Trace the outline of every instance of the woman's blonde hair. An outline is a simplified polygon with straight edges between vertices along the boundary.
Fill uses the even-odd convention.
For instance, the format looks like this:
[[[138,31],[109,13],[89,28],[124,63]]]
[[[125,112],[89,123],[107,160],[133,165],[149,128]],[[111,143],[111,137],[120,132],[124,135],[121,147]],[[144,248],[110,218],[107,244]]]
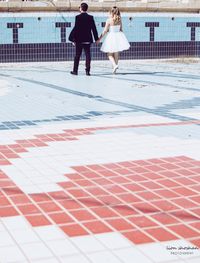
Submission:
[[[118,7],[115,6],[111,8],[110,12],[112,16],[114,23],[115,24],[120,24],[121,22],[121,17],[120,12]]]

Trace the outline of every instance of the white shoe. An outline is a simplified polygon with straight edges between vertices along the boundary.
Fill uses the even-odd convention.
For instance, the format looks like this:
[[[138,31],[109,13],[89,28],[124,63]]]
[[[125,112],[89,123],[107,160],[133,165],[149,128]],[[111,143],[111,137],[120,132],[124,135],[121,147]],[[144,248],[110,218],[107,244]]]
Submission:
[[[113,70],[113,74],[115,74],[118,68],[118,65],[116,65]]]

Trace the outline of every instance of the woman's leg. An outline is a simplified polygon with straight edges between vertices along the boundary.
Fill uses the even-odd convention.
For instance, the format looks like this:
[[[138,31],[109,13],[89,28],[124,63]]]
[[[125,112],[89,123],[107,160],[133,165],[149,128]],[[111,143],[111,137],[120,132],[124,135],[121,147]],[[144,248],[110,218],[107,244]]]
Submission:
[[[119,55],[119,53],[117,52],[114,53],[114,58],[116,65],[118,65]]]
[[[109,53],[107,54],[110,61],[114,69],[116,66],[116,65],[113,53]]]

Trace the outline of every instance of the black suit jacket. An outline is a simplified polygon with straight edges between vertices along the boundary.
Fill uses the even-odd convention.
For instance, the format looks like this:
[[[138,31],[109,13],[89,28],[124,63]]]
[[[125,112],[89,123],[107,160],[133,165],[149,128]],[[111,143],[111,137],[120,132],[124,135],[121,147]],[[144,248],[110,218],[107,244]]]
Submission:
[[[75,19],[75,25],[71,32],[69,36],[69,41],[77,43],[81,43],[86,42],[93,43],[93,36],[95,40],[95,42],[98,38],[98,34],[93,17],[94,16],[89,15],[86,13],[82,13],[78,15],[77,15]]]

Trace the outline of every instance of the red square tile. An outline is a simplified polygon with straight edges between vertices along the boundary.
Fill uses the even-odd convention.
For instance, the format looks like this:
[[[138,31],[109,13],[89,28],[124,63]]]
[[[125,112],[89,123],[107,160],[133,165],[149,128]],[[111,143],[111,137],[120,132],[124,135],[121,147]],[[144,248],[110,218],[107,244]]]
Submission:
[[[81,221],[87,221],[97,219],[94,215],[85,209],[78,209],[80,210],[71,211],[70,214],[78,220]]]
[[[146,192],[137,193],[136,196],[137,194],[139,198],[140,197],[144,199],[145,200],[151,201],[154,200],[159,200],[161,197],[158,195],[150,191],[144,191]]]
[[[176,218],[166,213],[157,213],[159,214],[154,214],[150,216],[161,224],[167,225],[171,224],[175,224],[179,222],[178,219],[179,218]]]
[[[150,181],[148,180],[152,180],[163,179],[164,177],[165,176],[161,175],[161,172],[157,173],[159,172],[155,172],[151,171],[152,172],[148,172],[143,174],[144,178],[146,178],[146,180]]]
[[[129,161],[125,162],[120,162],[118,163],[121,167],[126,168],[133,167],[136,166],[134,167],[138,166],[136,165],[131,162],[127,162]]]
[[[103,190],[101,187],[97,186],[96,187],[92,187],[87,189],[87,190],[90,194],[95,196],[106,195],[108,194],[108,192]]]
[[[149,172],[149,170],[145,168],[140,166],[138,166],[134,167],[128,169],[134,173],[138,174],[142,174],[148,172]]]
[[[117,195],[118,194],[127,192],[128,191],[120,186],[113,184],[108,186],[107,186],[104,188],[113,194],[113,195]]]
[[[108,185],[112,184],[112,179],[110,178],[111,179],[106,178],[102,177],[104,178],[99,178],[95,179],[95,183],[98,185],[105,186],[103,185]]]
[[[183,196],[191,196],[196,194],[197,193],[193,191],[188,188],[184,187],[179,187],[172,190],[179,194]]]
[[[75,188],[78,186],[76,184],[70,181],[66,182],[61,182],[57,184],[59,185],[64,189],[68,189]]]
[[[195,208],[191,210],[190,210],[193,214],[198,215],[196,216],[200,218],[200,208]]]
[[[28,196],[24,194],[19,194],[21,195],[10,196],[10,198],[13,202],[15,205],[20,204],[25,204],[32,203],[32,202]]]
[[[108,164],[104,164],[103,167],[105,167],[105,168],[113,170],[121,168],[121,166],[115,163],[110,163]]]
[[[102,171],[97,172],[91,171],[87,172],[82,173],[82,179],[92,179],[101,178],[101,175]]]
[[[154,239],[150,237],[144,233],[138,230],[134,230],[132,231],[124,232],[123,235],[128,239],[135,244],[142,244],[147,243],[154,242]]]
[[[6,165],[10,165],[11,164],[8,160],[4,159],[3,161],[1,158],[0,163],[0,165],[3,165],[1,166]]]
[[[151,181],[147,182],[144,182],[140,183],[141,185],[145,187],[149,190],[150,189],[154,189],[152,190],[157,189],[163,188],[162,187],[162,185],[155,183],[157,182],[152,182]]]
[[[175,205],[171,202],[166,200],[160,200],[156,201],[152,201],[151,204],[157,207],[160,211],[165,211],[163,212],[170,211],[171,211],[179,209],[179,207]]]
[[[145,166],[147,170],[148,168],[148,171],[157,172],[159,172],[165,170],[165,168],[160,166],[163,164],[155,165],[156,164],[152,165]]]
[[[171,215],[175,216],[177,219],[183,222],[190,222],[198,219],[198,217],[192,213],[191,214],[190,210],[185,210],[181,209],[176,211],[171,212]]]
[[[119,231],[130,230],[136,229],[135,228],[135,227],[127,221],[123,219],[119,219],[121,218],[117,219],[108,219],[106,220],[108,224],[114,228],[115,229]]]
[[[200,204],[200,198],[199,193],[198,195],[190,197],[189,196],[189,200],[191,200],[198,204],[199,206]]]
[[[40,214],[41,215],[30,215],[26,216],[26,218],[33,227],[35,227],[47,225],[51,225],[51,223],[44,215]]]
[[[131,162],[132,164],[142,166],[150,165],[152,163],[148,160],[139,160]]]
[[[148,162],[152,164],[159,164],[157,165],[164,163],[168,162],[167,161],[166,159],[166,161],[163,159],[148,159]]]
[[[63,212],[55,212],[57,213],[53,213],[49,214],[49,217],[57,224],[65,224],[74,222],[74,221],[67,213]]]
[[[84,197],[88,197],[89,195],[87,192],[79,188],[75,188],[77,189],[69,189],[66,191],[72,195],[72,196],[77,198]]]
[[[56,191],[58,192],[53,192],[49,193],[49,196],[54,200],[58,200],[56,201],[63,200],[67,200],[71,199],[71,198],[68,194],[63,191]]]
[[[76,180],[76,182],[75,182],[77,186],[87,187],[94,186],[95,185],[96,187],[96,184],[90,180],[84,179],[79,179],[81,180]],[[95,181],[98,180],[100,179],[95,179]]]
[[[156,193],[159,197],[159,198],[163,199],[164,198],[169,199],[178,197],[181,195],[178,195],[175,191],[171,190],[166,190],[168,189],[158,190],[160,189],[156,190],[155,191],[155,195]]]
[[[79,179],[84,179],[84,176],[78,173],[73,173],[71,174],[65,174],[65,175],[67,178],[73,180],[71,181],[81,180]]]
[[[135,192],[146,191],[146,188],[145,188],[140,185],[136,183],[131,183],[129,184],[124,184],[123,187],[124,187],[130,191]]]
[[[65,233],[66,234],[70,237],[79,236],[87,235],[90,234],[86,231],[87,230],[80,225],[78,224],[69,224],[67,225],[61,226],[61,228]]]
[[[197,230],[198,232],[200,229],[200,220],[198,220],[198,221],[193,223],[189,223],[189,227],[190,226]]]
[[[127,193],[122,193],[124,194],[120,194],[119,193],[118,198],[126,203],[132,204],[133,203],[142,201],[142,199],[141,199],[137,196],[133,194],[129,193],[131,194]]]
[[[145,232],[146,232],[154,238],[159,241],[168,241],[177,239],[177,237],[174,233],[174,235],[169,232],[163,228],[161,228],[157,227],[159,228],[146,229]]]
[[[43,202],[38,204],[38,205],[41,209],[43,211],[47,213],[51,212],[60,211],[61,211],[61,209],[55,202],[51,201],[49,202]]]
[[[92,208],[92,211],[101,218],[107,218],[116,217],[118,216],[116,212],[114,212],[111,208],[103,206],[102,207]]]
[[[200,238],[196,238],[198,239],[191,240],[191,244],[192,243],[199,248],[200,248]]]
[[[1,180],[0,183],[0,188],[12,187],[16,185],[10,180],[8,179],[6,180]]]
[[[17,187],[13,186],[14,187],[8,187],[3,189],[3,192],[10,197],[11,196],[22,194],[24,193]]]
[[[92,170],[96,171],[100,171],[105,169],[106,168],[101,165],[88,165],[85,167],[87,167]]]
[[[144,175],[134,174],[126,176],[126,178],[130,181],[128,182],[132,181],[135,182],[139,182],[148,181],[149,180],[146,176],[146,172]]]
[[[17,207],[23,215],[36,214],[42,213],[41,212],[35,205],[31,204],[26,204],[24,205],[18,205]]]
[[[118,176],[117,175],[116,171],[115,173],[116,169],[115,171],[107,170],[106,169],[104,170],[99,171],[99,174],[102,176],[107,178],[108,177],[109,178],[114,176]]]
[[[79,199],[79,201],[81,205],[82,206],[77,207],[79,208],[83,208],[83,206],[92,207],[97,207],[102,205],[102,201],[101,203],[97,198],[94,198],[94,196],[90,196],[92,197],[84,198],[86,197]]]
[[[89,231],[93,233],[93,234],[104,233],[113,231],[111,229],[111,227],[110,229],[107,225],[100,221],[94,221],[86,223],[83,224],[88,230]]]
[[[82,208],[82,205],[78,202],[75,200],[60,200],[58,201],[61,206],[66,209],[70,210],[74,209],[78,209]]]
[[[102,204],[105,205],[110,205],[108,206],[114,205],[118,205],[122,204],[121,200],[117,197],[117,194],[116,196],[110,195],[106,195],[104,196],[100,196],[98,197],[99,203],[99,205],[102,206]]]
[[[189,185],[187,186],[191,185],[194,185],[195,183],[196,182],[188,178],[180,177],[182,178],[176,178],[175,181],[182,185]]]
[[[181,197],[179,198],[173,199],[173,202],[181,207],[185,209],[186,208],[192,208],[197,206],[197,204],[185,198]]]
[[[115,205],[117,206],[113,206],[112,209],[114,209],[119,215],[124,216],[135,215],[139,213],[132,207],[128,205]]]
[[[177,173],[178,172],[165,170],[163,171],[159,171],[159,174],[167,178],[171,178],[178,177],[181,175]]]
[[[15,216],[19,214],[16,209],[10,206],[6,206],[4,207],[0,207],[0,217],[6,217]]]
[[[132,171],[130,169],[120,168],[122,169],[117,169],[114,171],[118,174],[123,175],[127,175],[132,174]]]
[[[154,222],[147,217],[145,216],[136,216],[132,217],[129,217],[128,220],[135,225],[141,228],[148,227],[158,226],[156,225],[158,224]]]
[[[28,195],[32,198],[31,199],[38,203],[40,202],[51,201],[50,195],[49,197],[48,194],[42,193],[39,194],[32,194]]]
[[[194,172],[188,169],[176,169],[176,173],[180,175],[186,176],[190,176],[196,173],[194,173]]]
[[[6,197],[2,196],[0,198],[0,207],[12,205],[11,204],[10,202]]]
[[[168,227],[169,229],[175,233],[176,233],[182,237],[184,238],[199,237],[199,233],[196,231],[190,228],[190,227],[183,224],[179,224],[181,225],[169,226]]]
[[[167,163],[165,164],[160,164],[161,167],[166,169],[167,170],[175,170],[181,168],[179,166],[172,163]]]
[[[193,159],[189,157],[185,156],[177,156],[176,159],[180,161],[187,161],[185,162],[189,161],[193,161]]]
[[[115,176],[117,177],[111,177],[110,180],[111,185],[112,183],[116,184],[120,184],[121,185],[125,183],[129,183],[130,181],[130,180],[124,177],[120,176]]]
[[[139,202],[141,203],[136,203],[132,205],[132,206],[140,212],[149,214],[154,213],[159,211],[157,207],[153,206],[150,202]]]
[[[176,182],[169,179],[162,179],[156,182],[158,182],[158,183],[166,188],[167,187],[172,188],[170,187],[175,187],[180,186],[180,184]]]

